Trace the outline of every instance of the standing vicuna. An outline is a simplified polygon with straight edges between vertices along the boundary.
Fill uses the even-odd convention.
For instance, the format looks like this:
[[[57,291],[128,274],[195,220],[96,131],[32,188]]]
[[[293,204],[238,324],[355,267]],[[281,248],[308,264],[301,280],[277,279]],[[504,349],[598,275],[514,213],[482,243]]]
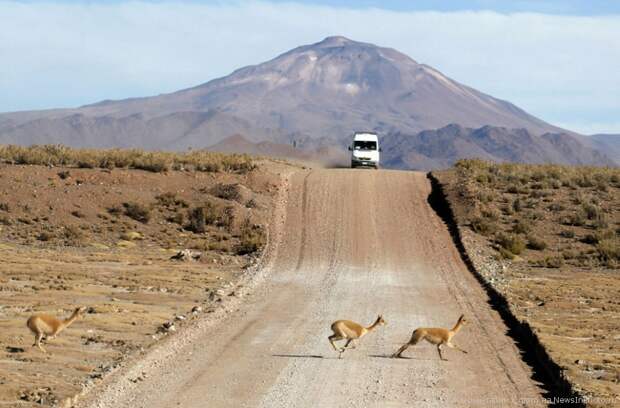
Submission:
[[[339,320],[332,323],[331,328],[334,334],[328,337],[329,341],[335,350],[339,352],[339,358],[351,343],[353,344],[352,348],[355,348],[354,340],[360,339],[367,334],[372,331],[378,326],[386,323],[382,316],[380,314],[374,323],[368,327],[365,327],[355,322],[348,320]],[[346,338],[347,341],[343,348],[338,349],[334,341],[345,340]]]
[[[454,327],[450,330],[443,328],[419,328],[413,331],[411,338],[408,343],[404,344],[397,352],[392,355],[392,358],[399,358],[402,354],[409,346],[417,344],[420,340],[425,340],[432,344],[437,345],[437,349],[441,360],[448,361],[442,357],[441,347],[444,345],[466,353],[468,352],[462,349],[452,342],[452,339],[455,335],[467,321],[463,315],[461,315]]]
[[[50,315],[44,314],[36,314],[31,316],[27,321],[27,326],[35,336],[35,340],[33,346],[37,346],[41,351],[46,352],[46,351],[41,345],[41,340],[45,337],[46,340],[55,338],[60,333],[80,317],[81,317],[86,310],[86,307],[79,307],[73,311],[69,318],[65,319],[59,319]]]

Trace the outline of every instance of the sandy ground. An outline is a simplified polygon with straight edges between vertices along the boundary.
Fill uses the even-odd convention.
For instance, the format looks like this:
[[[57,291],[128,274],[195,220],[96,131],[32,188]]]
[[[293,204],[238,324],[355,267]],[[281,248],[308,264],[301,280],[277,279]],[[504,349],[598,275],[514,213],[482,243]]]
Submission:
[[[258,254],[242,255],[235,252],[234,245],[240,240],[236,226],[249,217],[252,221],[266,225],[271,217],[272,203],[280,181],[278,174],[291,166],[266,161],[248,174],[175,171],[159,173],[122,169],[111,170],[0,165],[0,407],[24,407],[62,405],[64,400],[82,391],[84,385],[96,383],[128,356],[140,356],[169,332],[163,325],[172,323],[177,331],[205,315],[213,314],[223,300],[234,297],[237,284],[246,274],[246,267],[252,267]],[[89,312],[46,346],[47,354],[31,346],[34,338],[25,324],[30,315],[42,312],[66,318],[76,306],[86,306]],[[207,225],[205,233],[196,233],[183,228],[187,221],[170,221],[175,216],[187,216],[188,210],[210,201],[225,209],[232,208],[230,226]],[[136,202],[150,209],[150,219],[147,223],[139,222],[123,214],[110,214],[109,209],[126,201]],[[238,186],[242,194],[229,200],[214,196],[211,192],[220,183]],[[202,254],[200,260],[192,262],[175,261],[169,258],[186,247]],[[161,205],[156,198],[163,193],[175,194],[181,204]],[[62,233],[71,226],[79,232],[79,239],[69,244]],[[126,233],[137,233],[141,238],[130,241],[123,239]],[[50,235],[44,240],[38,238],[43,233]]]
[[[478,182],[485,179],[464,173],[460,178],[454,170],[433,173],[446,193],[456,219],[464,249],[487,283],[505,298],[513,316],[530,326],[541,345],[568,384],[586,400],[589,408],[620,406],[620,355],[618,351],[620,323],[620,301],[619,297],[620,277],[618,265],[600,258],[593,242],[584,239],[589,236],[602,236],[615,229],[615,246],[619,245],[620,207],[620,190],[615,183],[591,184],[558,184],[557,188],[535,189],[536,181],[521,184],[522,191],[519,195],[508,192],[508,184],[498,177],[496,184]],[[529,220],[530,231],[520,236],[537,236],[548,245],[543,249],[527,248],[512,260],[503,258],[498,251],[496,235],[475,233],[470,221],[481,214],[481,208],[492,214],[491,208],[501,215],[490,224],[499,230],[508,231],[513,228],[515,220]],[[567,225],[562,218],[582,212],[585,203],[597,205],[604,223],[588,220],[581,225]],[[555,171],[566,180],[571,172],[584,174],[593,178],[613,171],[620,178],[620,171],[602,168],[557,167]],[[542,166],[513,165],[525,181],[539,169],[548,170]],[[528,203],[528,207],[518,212],[506,213],[506,203],[514,203],[515,196]],[[562,257],[563,262],[552,267],[544,267],[539,260]],[[530,218],[533,213],[538,215],[535,221]]]
[[[215,325],[203,321],[150,352],[144,359],[105,382],[101,389],[94,389],[90,396],[91,407],[284,407],[519,406],[539,406],[541,391],[531,379],[531,369],[524,365],[500,318],[488,307],[486,295],[462,262],[446,227],[426,202],[431,186],[423,173],[363,170],[319,170],[294,173],[286,199],[280,202],[280,216],[276,211],[275,233],[268,246],[263,272],[265,279],[237,309]],[[455,339],[469,354],[446,350],[447,363],[439,360],[435,348],[425,343],[409,349],[405,359],[387,359],[418,326],[451,326],[462,312],[471,322]],[[346,317],[369,325],[380,312],[389,323],[366,336],[357,349],[346,352],[341,360],[327,342],[331,322]]]

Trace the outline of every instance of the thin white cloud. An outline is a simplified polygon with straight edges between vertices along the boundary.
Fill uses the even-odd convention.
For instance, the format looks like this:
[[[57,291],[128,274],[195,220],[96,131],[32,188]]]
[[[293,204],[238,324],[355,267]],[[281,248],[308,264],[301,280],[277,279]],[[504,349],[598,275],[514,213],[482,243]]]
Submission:
[[[348,9],[289,3],[243,2],[230,5],[166,2],[127,2],[100,4],[0,2],[0,111],[79,105],[103,99],[157,94],[195,85],[226,74],[241,66],[261,62],[298,45],[319,41],[326,36],[338,34],[357,40],[395,48],[442,71],[452,78],[490,94],[513,102],[534,114],[557,123],[583,123],[582,129],[588,129],[588,123],[617,123],[620,107],[620,16],[558,16],[532,13],[502,14],[491,12],[402,12],[373,9]]]

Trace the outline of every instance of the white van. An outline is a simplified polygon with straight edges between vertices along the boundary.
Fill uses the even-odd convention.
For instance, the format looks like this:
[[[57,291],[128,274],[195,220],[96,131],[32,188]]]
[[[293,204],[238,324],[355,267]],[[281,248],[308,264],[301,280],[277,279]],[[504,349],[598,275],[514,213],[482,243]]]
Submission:
[[[376,133],[368,132],[356,132],[353,137],[353,145],[348,148],[351,152],[351,167],[354,168],[360,166],[367,166],[374,167],[376,170],[379,166],[381,149],[379,145],[378,137]]]

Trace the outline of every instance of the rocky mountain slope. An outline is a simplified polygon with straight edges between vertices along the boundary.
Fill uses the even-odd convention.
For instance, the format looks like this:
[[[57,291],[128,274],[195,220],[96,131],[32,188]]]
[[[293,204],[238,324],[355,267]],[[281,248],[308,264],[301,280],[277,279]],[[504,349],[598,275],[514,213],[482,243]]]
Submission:
[[[241,134],[251,142],[295,143],[299,148],[345,147],[353,131],[371,129],[383,135],[415,135],[422,130],[443,128],[453,123],[469,128],[488,126],[526,130],[511,133],[510,144],[528,144],[523,150],[535,150],[537,145],[548,143],[538,135],[565,132],[527,113],[511,103],[497,99],[452,80],[430,66],[419,63],[396,50],[350,40],[343,37],[329,37],[319,43],[298,47],[264,63],[239,69],[229,75],[192,88],[158,96],[101,102],[79,108],[0,114],[0,143],[30,144],[37,143],[59,143],[82,147],[134,147],[178,150],[211,146],[235,134]],[[578,145],[568,156],[580,156],[581,144],[574,136],[570,141]],[[515,160],[528,161],[529,157],[521,157],[514,148],[508,156]],[[410,159],[402,160],[388,155],[389,161],[406,163]],[[558,157],[564,154],[558,151],[543,157]],[[446,161],[430,159],[433,167]],[[415,156],[421,152],[409,151],[405,155]],[[576,160],[590,163],[588,156]],[[414,146],[415,142],[407,142],[402,146]]]
[[[439,129],[423,131],[413,135],[397,133],[384,138],[385,164],[389,167],[418,169],[423,170],[445,168],[461,158],[478,158],[500,162],[549,163],[580,165],[592,164],[614,166],[615,162],[607,156],[581,141],[581,137],[566,133],[545,133],[539,136],[525,129],[510,129],[502,127],[485,126],[475,129],[452,124]]]

